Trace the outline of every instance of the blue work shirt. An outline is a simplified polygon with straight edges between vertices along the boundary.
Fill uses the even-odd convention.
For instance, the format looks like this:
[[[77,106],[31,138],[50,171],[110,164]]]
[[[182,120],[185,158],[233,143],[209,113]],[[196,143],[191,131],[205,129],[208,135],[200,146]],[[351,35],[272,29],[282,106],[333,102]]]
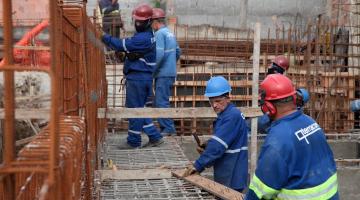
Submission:
[[[207,167],[214,166],[214,180],[219,183],[236,190],[241,190],[245,188],[247,184],[248,164],[247,130],[244,116],[233,104],[229,104],[224,111],[219,114],[214,124],[214,130],[213,135],[209,141],[205,150],[201,156],[195,161],[194,166],[198,172],[202,172]]]
[[[152,80],[152,75],[154,71],[156,63],[156,48],[155,39],[152,31],[148,29],[148,31],[136,33],[131,37],[122,39],[113,37],[111,35],[105,34],[102,39],[105,44],[116,51],[120,51],[128,53],[138,53],[144,56],[135,60],[131,60],[126,56],[124,66],[123,72],[127,79],[132,80]]]
[[[336,166],[332,152],[327,142],[323,131],[317,123],[310,117],[298,110],[272,122],[258,159],[256,171],[251,183],[249,189],[246,199],[307,199],[338,199],[337,180]]]
[[[153,74],[154,78],[165,77],[176,77],[176,63],[180,56],[181,52],[174,35],[166,26],[162,26],[159,30],[155,32],[156,44],[156,64],[157,62],[156,68]]]

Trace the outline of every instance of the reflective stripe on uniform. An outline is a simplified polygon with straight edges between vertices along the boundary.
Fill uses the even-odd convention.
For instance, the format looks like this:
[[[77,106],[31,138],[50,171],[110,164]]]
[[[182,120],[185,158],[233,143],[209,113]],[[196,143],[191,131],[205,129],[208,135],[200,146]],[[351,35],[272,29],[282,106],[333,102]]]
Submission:
[[[237,152],[248,150],[248,147],[245,146],[238,149],[234,149],[232,150],[230,149],[226,150],[225,153],[239,153]]]
[[[130,52],[127,50],[125,42],[126,42],[125,39],[122,39],[122,40],[123,49],[128,53]]]
[[[164,51],[165,53],[172,52],[176,51],[176,49],[167,49]]]
[[[139,58],[139,60],[150,66],[154,66],[157,64],[155,63],[148,63],[145,59],[141,58]]]
[[[145,125],[144,124],[143,128],[147,128],[155,125],[152,123],[151,124]]]
[[[141,132],[139,131],[128,130],[129,133],[137,134],[141,134]]]
[[[266,199],[270,199],[278,193],[279,193],[279,190],[274,189],[268,186],[264,183],[254,174],[253,178],[250,184],[249,189],[253,190],[256,195],[259,199],[265,198]]]
[[[216,136],[212,136],[212,140],[213,139],[217,141],[221,144],[222,144],[227,150],[228,146],[223,140]]]
[[[303,189],[297,189],[293,190],[283,189],[279,192],[278,199],[290,199],[311,200],[316,200],[329,199],[333,196],[335,195],[338,190],[337,176],[337,172],[328,179],[323,183],[317,186],[309,188]]]
[[[337,177],[336,173],[331,176],[328,180],[321,184],[317,186],[309,188],[303,189],[295,189],[291,190],[287,189],[281,189],[280,191],[272,188],[268,186],[264,183],[254,174],[253,179],[250,184],[249,188],[254,191],[254,192],[259,199],[263,198],[270,199],[276,196],[276,199],[283,200],[289,200],[287,199],[296,200],[316,200],[329,199],[336,194],[338,190]]]

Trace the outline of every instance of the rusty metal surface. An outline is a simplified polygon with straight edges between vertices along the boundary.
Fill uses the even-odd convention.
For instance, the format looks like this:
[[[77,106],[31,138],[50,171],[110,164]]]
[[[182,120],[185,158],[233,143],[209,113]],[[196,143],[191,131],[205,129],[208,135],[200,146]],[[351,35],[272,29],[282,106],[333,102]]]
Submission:
[[[7,98],[5,106],[5,113],[8,119],[12,119],[14,99],[10,93],[14,71],[43,71],[48,73],[51,78],[51,117],[48,126],[39,133],[34,140],[21,150],[17,156],[7,153],[6,164],[0,167],[0,176],[5,178],[0,180],[0,199],[90,199],[92,195],[93,173],[97,166],[97,148],[101,142],[106,125],[106,120],[97,118],[97,107],[106,107],[107,86],[105,81],[104,64],[102,49],[98,48],[92,40],[99,40],[100,33],[87,17],[84,1],[50,1],[50,29],[51,67],[46,69],[31,65],[13,65],[9,57],[6,64],[0,68],[5,74],[9,74],[5,92]],[[9,147],[7,149],[12,151],[15,147],[11,139],[13,127],[9,126],[14,123],[8,123],[6,130],[7,134],[4,139]],[[5,35],[4,39],[5,43],[4,49],[11,57],[13,51],[11,35]],[[4,27],[5,33],[11,33],[11,22],[10,18],[4,21],[8,22]],[[94,38],[87,38],[90,34]],[[13,184],[8,184],[11,179]]]

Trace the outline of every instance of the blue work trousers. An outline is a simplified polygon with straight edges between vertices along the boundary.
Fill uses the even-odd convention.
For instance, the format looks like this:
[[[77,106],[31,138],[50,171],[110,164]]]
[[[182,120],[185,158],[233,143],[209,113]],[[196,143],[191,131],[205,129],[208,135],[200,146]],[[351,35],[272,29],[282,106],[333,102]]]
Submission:
[[[128,134],[127,140],[128,144],[134,147],[141,147],[141,134],[143,130],[148,137],[150,141],[156,141],[162,138],[162,136],[153,124],[152,119],[148,118],[138,118],[134,119],[129,119],[129,123]],[[126,80],[126,107],[131,108],[143,108],[148,98],[148,97],[152,95],[152,80]]]
[[[155,79],[155,107],[160,108],[169,108],[170,106],[169,98],[171,94],[171,88],[173,85],[175,81],[175,77],[160,77]],[[176,132],[174,124],[174,122],[172,119],[164,118],[159,118],[158,121],[160,125],[160,128],[161,132],[166,133],[175,134]]]

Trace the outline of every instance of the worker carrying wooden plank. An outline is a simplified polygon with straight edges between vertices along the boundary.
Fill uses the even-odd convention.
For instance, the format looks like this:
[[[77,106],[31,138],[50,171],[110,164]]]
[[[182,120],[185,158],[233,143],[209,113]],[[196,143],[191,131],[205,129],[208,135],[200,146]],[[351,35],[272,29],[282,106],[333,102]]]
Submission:
[[[268,114],[272,122],[259,156],[255,173],[250,184],[246,199],[251,200],[258,199],[339,199],[338,193],[337,172],[333,154],[326,140],[323,130],[314,120],[297,109],[296,100],[296,91],[290,79],[283,75],[279,74],[272,74],[267,76],[260,86],[261,99],[260,101],[261,109]]]
[[[205,92],[205,96],[209,97],[209,101],[211,106],[217,114],[217,118],[214,124],[213,136],[209,140],[206,145],[204,151],[198,159],[190,166],[185,170],[184,177],[194,173],[201,173],[205,168],[213,166],[214,168],[214,180],[219,183],[238,191],[241,192],[247,187],[248,167],[248,162],[247,129],[244,114],[231,103],[229,95],[231,91],[231,88],[227,80],[221,76],[217,76],[211,78],[207,83]]]

